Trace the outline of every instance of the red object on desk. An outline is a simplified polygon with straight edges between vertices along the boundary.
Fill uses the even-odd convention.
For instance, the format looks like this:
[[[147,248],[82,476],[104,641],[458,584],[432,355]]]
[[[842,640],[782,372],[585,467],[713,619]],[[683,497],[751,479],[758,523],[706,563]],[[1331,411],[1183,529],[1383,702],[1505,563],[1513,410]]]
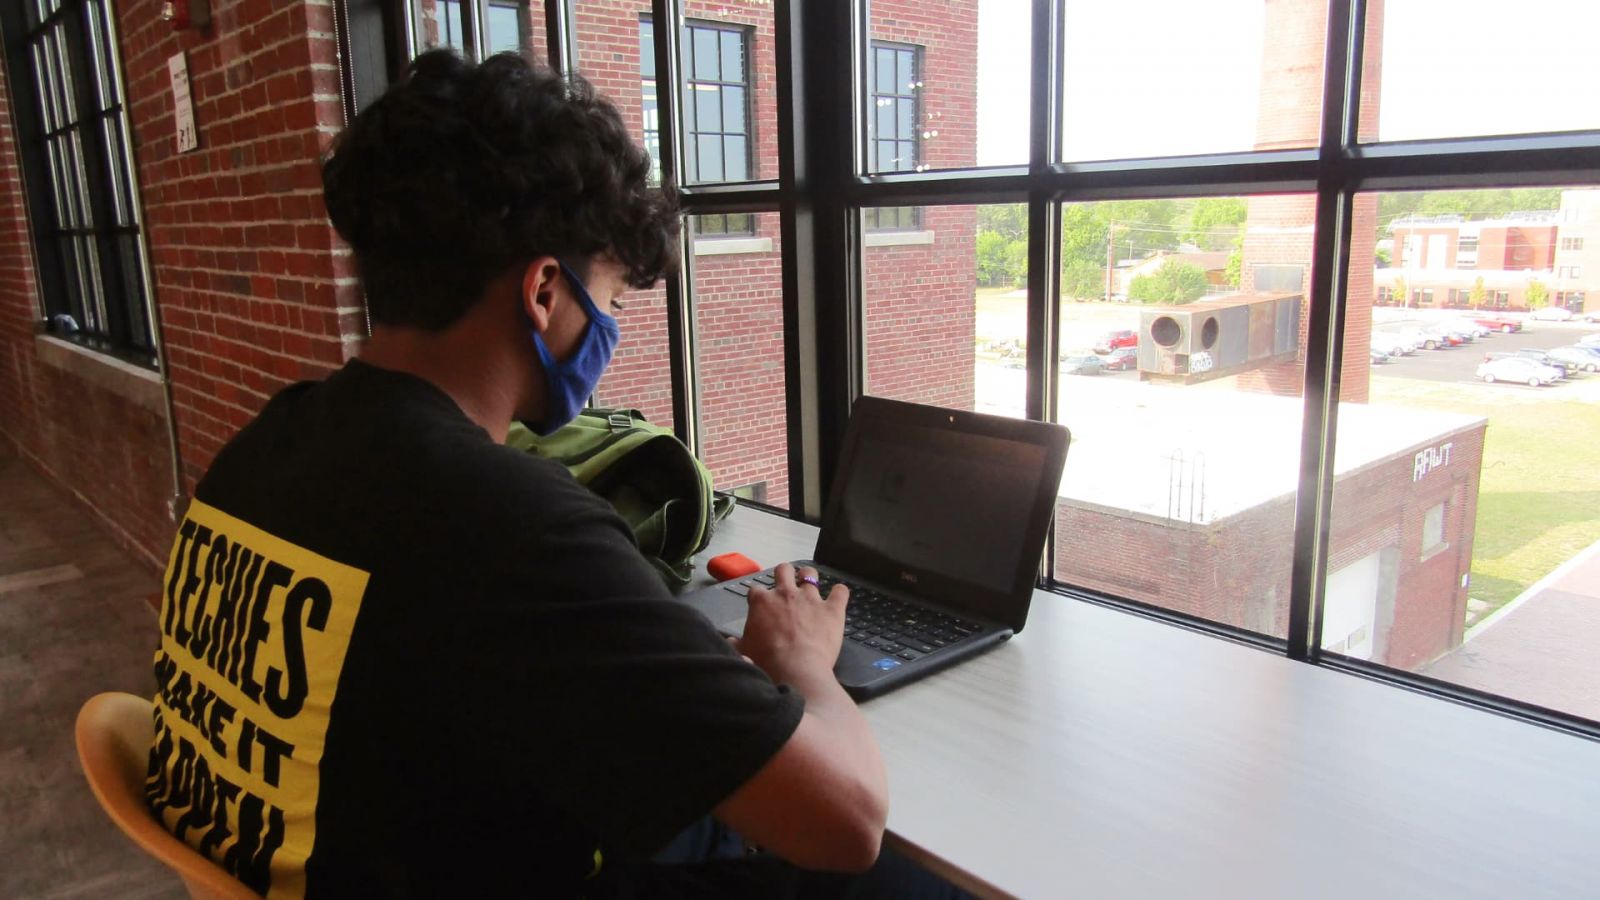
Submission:
[[[741,553],[731,552],[712,557],[707,563],[707,570],[718,582],[729,580],[760,571],[762,566]]]

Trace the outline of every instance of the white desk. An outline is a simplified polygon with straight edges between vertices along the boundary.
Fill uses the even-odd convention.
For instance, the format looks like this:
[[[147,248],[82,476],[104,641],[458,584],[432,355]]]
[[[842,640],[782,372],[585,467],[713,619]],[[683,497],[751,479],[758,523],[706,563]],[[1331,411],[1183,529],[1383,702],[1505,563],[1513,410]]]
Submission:
[[[995,651],[863,705],[886,755],[891,785],[890,842],[958,883],[984,894],[1030,898],[1191,898],[1308,897],[1365,900],[1384,897],[1519,900],[1538,897],[1600,897],[1600,744],[1072,599],[1039,592],[1026,631]],[[707,556],[735,549],[766,565],[810,555],[816,528],[742,508],[721,525]]]

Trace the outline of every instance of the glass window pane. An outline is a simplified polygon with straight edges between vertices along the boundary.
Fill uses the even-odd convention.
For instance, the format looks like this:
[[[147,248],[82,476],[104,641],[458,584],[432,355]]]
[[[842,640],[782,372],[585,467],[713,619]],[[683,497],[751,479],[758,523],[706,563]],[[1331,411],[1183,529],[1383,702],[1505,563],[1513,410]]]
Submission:
[[[102,154],[106,162],[105,182],[108,189],[106,193],[111,203],[111,212],[116,225],[132,225],[130,205],[127,195],[123,161],[123,148],[116,115],[101,120]]]
[[[69,192],[65,189],[69,182],[66,175],[66,169],[60,137],[46,139],[46,148],[51,180],[52,194],[54,199],[56,224],[59,229],[71,228],[72,214],[69,205]]]
[[[419,51],[441,47],[452,48],[464,53],[466,49],[464,41],[461,0],[417,0],[416,18],[419,26],[415,37],[419,44]]]
[[[693,80],[716,81],[721,80],[719,63],[720,55],[718,33],[715,29],[691,27],[689,29],[691,36],[689,44],[692,48],[692,64],[685,67]]]
[[[640,26],[640,68],[641,76],[647,78],[654,78],[656,73],[653,29],[652,24],[649,20],[642,20]]]
[[[774,49],[773,9],[767,0],[738,0],[703,11],[695,9],[680,42],[684,81],[681,100],[685,133],[679,136],[686,148],[688,184],[703,180],[774,178],[777,168],[775,83],[753,84],[750,71],[760,65],[772,66]],[[647,8],[642,3],[633,9],[596,1],[576,3],[580,69],[618,104],[627,119],[630,102],[612,86],[628,81],[619,69],[631,64],[641,80],[653,83],[657,67],[650,41],[654,24],[638,17]],[[699,137],[710,135],[742,135],[748,148],[745,166],[701,166]],[[625,48],[618,45],[617,34],[628,32],[630,20],[639,31],[639,44]]]
[[[30,53],[34,68],[36,92],[41,113],[43,131],[47,133],[53,131],[57,126],[52,99],[50,72],[44,44],[33,44]]]
[[[869,77],[875,86],[875,93],[892,95],[896,93],[894,74],[894,50],[883,47],[878,47],[873,52],[874,68]]]
[[[722,114],[723,130],[728,133],[743,134],[747,132],[746,115],[746,93],[744,88],[728,86],[721,88],[723,116]]]
[[[1600,312],[1591,301],[1600,280],[1561,274],[1563,266],[1600,264],[1600,188],[1581,187],[1359,194],[1353,224],[1357,245],[1375,248],[1366,259],[1352,258],[1345,372],[1360,358],[1371,358],[1370,374],[1340,402],[1332,532],[1346,538],[1330,548],[1322,643],[1326,650],[1593,719],[1600,719],[1591,611],[1600,598],[1600,573],[1593,550],[1600,540],[1600,466],[1591,464],[1600,417],[1591,382],[1600,376]],[[1570,238],[1588,238],[1575,250]]]
[[[596,390],[596,399],[601,407],[639,409],[651,423],[672,427],[674,422],[665,289],[657,287],[647,290],[630,290],[622,298],[624,308],[616,314],[621,336],[612,360]]]
[[[89,174],[83,147],[81,129],[74,129],[69,132],[70,138],[68,145],[72,164],[73,186],[77,199],[76,207],[79,217],[77,221],[80,226],[86,228],[93,228],[96,223],[91,204],[88,189]]]
[[[1069,161],[1146,157],[1311,146],[1319,140],[1327,0],[1213,0],[1204,4],[1177,0],[1131,0],[1116,4],[1078,0],[1066,0],[1064,19],[1063,158]],[[1187,98],[1160,103],[1160,114],[1128,115],[1156,98]]]
[[[1298,484],[1306,305],[1315,213],[1314,195],[1159,199],[1062,205],[1059,418],[1074,432],[1073,462],[1063,479],[1053,566],[1056,580],[1278,638],[1287,634],[1295,495]],[[1024,251],[1013,236],[1022,221],[1020,205],[1008,216],[979,224],[979,245],[1011,284],[1007,261]],[[978,335],[979,341],[1018,341],[1024,321],[1013,304],[1005,331]],[[1116,544],[1137,566],[1108,565],[1104,546]],[[1344,369],[1347,384],[1366,376],[1365,359],[1358,370]]]
[[[866,314],[866,392],[875,395],[966,410],[1019,415],[1025,398],[1020,356],[1004,354],[979,340],[980,331],[1011,331],[990,321],[990,297],[1002,295],[1025,311],[1026,247],[1016,261],[1022,269],[1014,282],[1008,274],[993,274],[985,281],[979,281],[988,249],[974,238],[976,226],[1001,207],[931,206],[919,210],[928,231],[912,235],[870,230],[871,220],[864,221],[863,279]]]
[[[904,0],[896,5],[878,3],[871,8],[869,68],[865,80],[869,93],[863,99],[869,140],[900,136],[916,142],[910,154],[894,153],[889,158],[903,160],[902,171],[922,166],[935,169],[1022,164],[1028,162],[1030,53],[1033,4],[1026,0],[978,0],[957,4],[924,0]],[[899,134],[887,134],[876,114],[883,108],[875,101],[886,98],[903,100],[911,108],[903,113],[892,105],[888,112],[894,123],[908,117],[913,127]],[[882,166],[881,154],[869,154],[868,171],[896,171]],[[1126,59],[1103,71],[1119,71]],[[1123,28],[1138,19],[1130,17],[1120,22]]]
[[[747,178],[746,164],[747,156],[746,139],[740,136],[728,136],[723,139],[723,158],[725,166],[724,179],[728,181],[741,181]]]
[[[893,100],[885,98],[876,101],[877,105],[875,109],[877,136],[884,139],[890,138],[896,134],[895,106]]]
[[[721,56],[721,80],[731,82],[746,82],[743,39],[739,32],[725,31],[720,34]]]
[[[136,238],[131,235],[119,235],[115,237],[118,266],[117,280],[122,288],[121,301],[131,324],[130,331],[138,345],[149,348],[148,336],[150,332],[141,276],[142,269]]]
[[[1600,80],[1594,73],[1594,35],[1600,32],[1600,5],[1580,0],[1528,0],[1511,7],[1474,0],[1441,6],[1428,0],[1387,0],[1369,24],[1369,47],[1378,42],[1382,52],[1371,53],[1363,73],[1362,139],[1387,141],[1600,128]],[[1465,59],[1477,64],[1463,69]]]
[[[518,7],[514,5],[491,4],[488,8],[487,25],[489,54],[506,51],[517,52],[522,48],[521,29]]]
[[[893,107],[896,113],[894,126],[890,130],[896,138],[916,140],[921,135],[917,134],[918,123],[916,121],[916,103],[912,101],[901,100],[895,102]]]
[[[694,124],[695,130],[702,132],[721,132],[722,126],[720,88],[714,85],[693,85],[697,114]]]
[[[695,142],[698,156],[698,177],[702,180],[719,181],[726,180],[723,169],[722,140],[718,135],[707,135],[697,137]]]
[[[96,95],[96,109],[103,110],[110,107],[115,101],[116,95],[107,61],[109,48],[102,33],[102,21],[98,4],[91,1],[84,7],[84,13],[87,45],[86,50],[92,71]]]
[[[713,474],[715,486],[785,509],[789,506],[782,293],[782,254],[777,213],[753,214],[759,247],[751,251],[743,241],[739,252],[728,252],[728,241],[708,237],[691,242],[694,256],[692,297],[695,321],[702,458]]]

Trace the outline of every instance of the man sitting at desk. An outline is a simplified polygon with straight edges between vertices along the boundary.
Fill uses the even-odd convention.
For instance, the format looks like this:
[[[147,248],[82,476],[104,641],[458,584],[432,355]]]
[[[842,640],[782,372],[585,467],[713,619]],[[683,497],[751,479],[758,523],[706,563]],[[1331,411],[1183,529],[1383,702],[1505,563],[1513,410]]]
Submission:
[[[328,215],[355,251],[373,331],[360,355],[324,381],[287,387],[215,457],[182,523],[169,560],[155,668],[158,695],[147,799],[168,828],[259,892],[273,896],[648,896],[857,891],[867,882],[801,871],[883,872],[877,861],[888,806],[884,766],[866,721],[830,675],[841,639],[846,590],[824,597],[783,566],[774,591],[754,591],[744,640],[731,647],[701,616],[670,600],[622,521],[557,465],[500,446],[514,418],[548,433],[572,419],[603,373],[619,334],[611,311],[627,287],[649,287],[676,263],[677,195],[648,186],[649,163],[612,106],[580,78],[562,80],[506,54],[474,66],[439,50],[416,58],[405,80],[363,112],[339,140],[323,170]],[[694,866],[657,865],[707,857],[706,842],[729,844],[724,825],[768,853]]]

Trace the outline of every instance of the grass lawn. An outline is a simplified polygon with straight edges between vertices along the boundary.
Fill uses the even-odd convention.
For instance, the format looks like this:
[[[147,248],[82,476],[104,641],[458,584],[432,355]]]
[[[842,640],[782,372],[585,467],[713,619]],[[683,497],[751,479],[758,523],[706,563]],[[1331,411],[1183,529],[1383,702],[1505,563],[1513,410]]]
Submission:
[[[1536,391],[1510,386],[1435,383],[1374,376],[1371,403],[1415,406],[1482,416],[1488,419],[1473,551],[1471,595],[1497,609],[1600,537],[1600,385],[1600,377]]]

